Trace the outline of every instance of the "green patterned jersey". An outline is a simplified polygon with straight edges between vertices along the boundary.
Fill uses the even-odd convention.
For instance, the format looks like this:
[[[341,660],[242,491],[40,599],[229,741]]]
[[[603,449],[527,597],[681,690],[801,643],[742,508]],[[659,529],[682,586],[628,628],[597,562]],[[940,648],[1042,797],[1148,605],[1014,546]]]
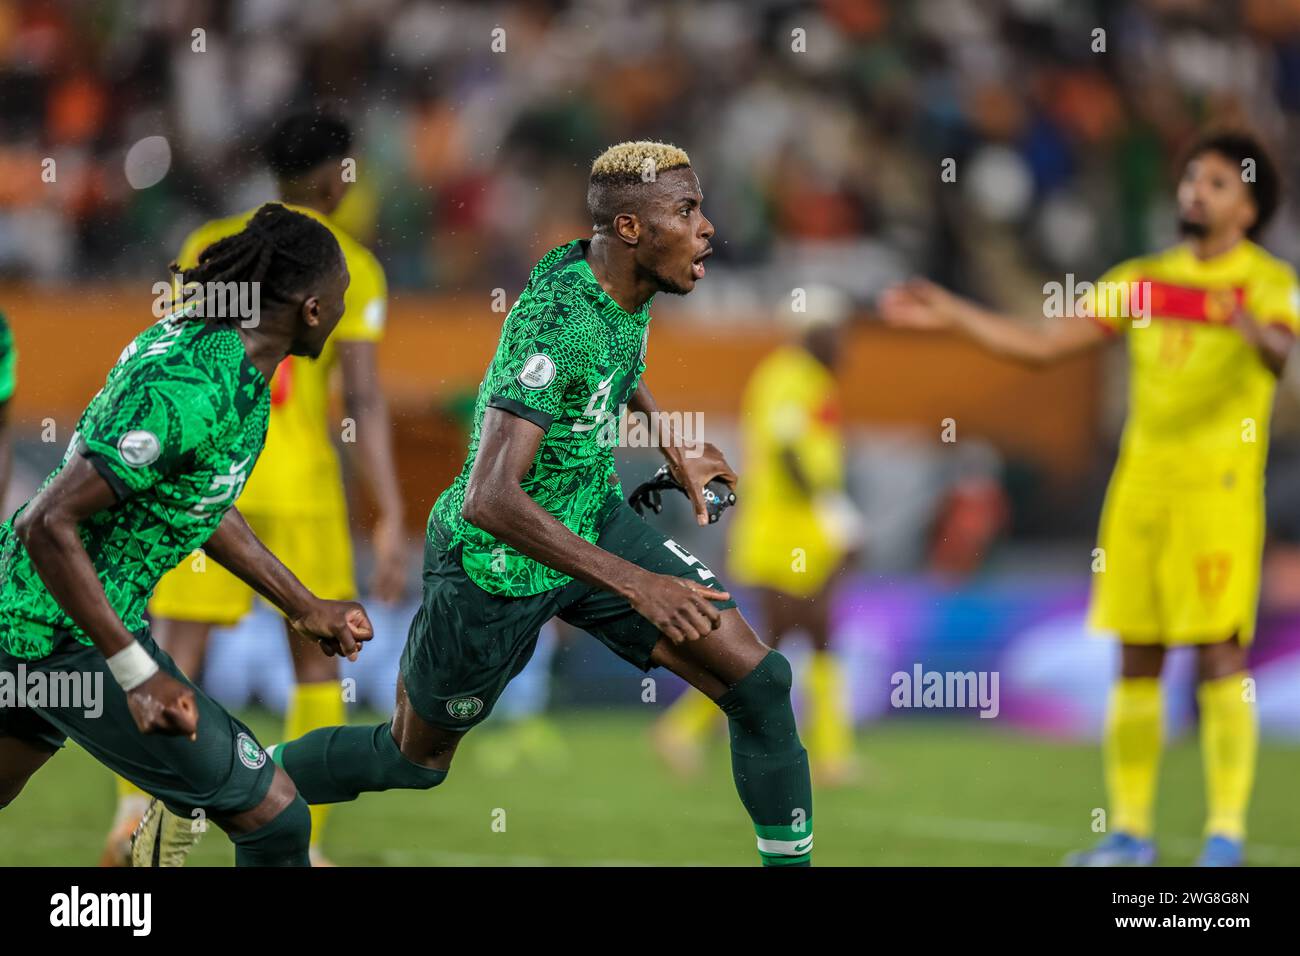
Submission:
[[[522,483],[523,490],[571,531],[589,541],[596,540],[602,508],[613,494],[621,494],[613,457],[619,411],[637,387],[642,372],[650,318],[648,301],[637,313],[627,313],[599,285],[585,259],[588,242],[582,239],[550,250],[534,268],[525,289],[505,320],[497,349],[479,388],[467,457],[460,474],[436,502],[429,519],[428,537],[444,549],[463,543],[462,564],[468,576],[489,593],[524,597],[566,584],[571,578],[526,556],[461,518],[467,481],[476,455],[485,408],[497,407],[532,422],[545,432],[533,465]]]
[[[0,403],[8,401],[12,396],[15,388],[16,370],[16,352],[11,331],[4,314],[0,311]]]
[[[206,542],[239,494],[264,444],[269,414],[269,389],[261,373],[249,362],[239,333],[233,328],[167,316],[131,341],[82,415],[62,461],[65,465],[75,453],[86,457],[114,490],[118,502],[81,523],[80,535],[109,601],[129,631],[140,630],[147,601],[158,579]],[[84,644],[92,643],[49,594],[13,527],[19,512],[0,527],[0,647],[17,658],[44,658],[65,634]]]

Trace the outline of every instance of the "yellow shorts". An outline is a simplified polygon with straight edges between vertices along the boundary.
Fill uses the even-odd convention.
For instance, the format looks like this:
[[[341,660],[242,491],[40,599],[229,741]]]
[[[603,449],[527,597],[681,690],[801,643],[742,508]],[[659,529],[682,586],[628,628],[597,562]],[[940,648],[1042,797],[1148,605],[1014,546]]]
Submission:
[[[798,598],[812,597],[820,593],[844,561],[844,551],[829,539],[811,508],[793,507],[752,512],[742,519],[738,508],[729,544],[730,555],[729,568],[731,579],[747,586],[771,589]]]
[[[1112,481],[1103,510],[1098,543],[1101,553],[1095,556],[1089,624],[1095,628],[1115,632],[1125,643],[1182,645],[1220,642],[1236,634],[1243,645],[1254,640],[1264,533],[1264,500],[1261,487],[1158,492],[1118,477]]]
[[[356,595],[351,544],[346,513],[340,512],[324,515],[273,515],[243,514],[256,536],[318,597],[335,600],[353,599]],[[189,621],[209,622],[222,626],[233,625],[251,611],[255,594],[251,588],[210,558],[195,555],[185,558],[176,568],[164,575],[155,589],[148,608],[153,616]]]

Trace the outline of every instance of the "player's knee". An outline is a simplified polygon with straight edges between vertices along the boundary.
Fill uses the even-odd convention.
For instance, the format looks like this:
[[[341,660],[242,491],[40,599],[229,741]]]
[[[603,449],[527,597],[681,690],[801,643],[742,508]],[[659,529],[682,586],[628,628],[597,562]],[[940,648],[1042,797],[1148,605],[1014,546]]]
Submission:
[[[308,866],[308,851],[311,834],[311,819],[308,805],[300,795],[296,796],[271,820],[254,830],[230,836],[236,848],[236,865],[241,866]]]
[[[438,762],[444,766],[435,767],[407,756],[398,747],[389,734],[387,738],[391,743],[391,752],[386,754],[386,779],[389,789],[412,789],[427,790],[435,788],[445,781],[449,771],[450,753]]]
[[[769,745],[787,741],[792,737],[797,744],[790,696],[792,685],[792,672],[788,659],[777,651],[770,651],[754,669],[717,701],[733,726],[733,742],[739,733],[751,738],[763,738]]]

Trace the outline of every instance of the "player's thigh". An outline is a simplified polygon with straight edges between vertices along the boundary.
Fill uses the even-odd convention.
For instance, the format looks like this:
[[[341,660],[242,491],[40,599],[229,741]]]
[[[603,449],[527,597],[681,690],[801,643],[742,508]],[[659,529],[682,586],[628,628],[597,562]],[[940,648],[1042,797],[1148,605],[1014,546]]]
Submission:
[[[52,748],[47,744],[33,738],[16,736],[0,729],[0,810],[8,805],[21,791],[31,776],[57,752],[57,748]]]
[[[1148,491],[1116,478],[1108,490],[1102,513],[1096,548],[1092,561],[1092,590],[1088,623],[1094,628],[1122,635],[1130,643],[1160,643],[1166,624],[1158,574],[1159,561],[1168,534],[1169,506],[1163,495]]]
[[[730,599],[716,602],[722,618],[720,627],[699,641],[674,646],[622,596],[575,581],[561,593],[559,618],[591,634],[624,659],[643,670],[665,665],[714,698],[747,674],[770,649],[761,644]],[[596,542],[599,547],[654,573],[674,575],[720,591],[724,590],[713,571],[682,546],[647,523],[629,507],[620,503],[603,525]]]
[[[396,691],[396,702],[392,724],[392,733],[399,750],[405,758],[421,766],[445,771],[449,769],[457,748],[467,729],[454,730],[433,724],[421,717],[412,706],[403,678],[399,674]]]
[[[38,709],[40,716],[110,769],[161,800],[177,813],[220,819],[258,806],[272,785],[275,768],[249,728],[191,683],[144,631],[136,637],[162,670],[192,689],[198,714],[197,739],[139,732],[123,692],[113,678],[102,655],[94,648],[66,641],[40,663],[49,687],[68,674],[84,689],[80,701],[64,697]]]
[[[426,542],[421,604],[411,622],[399,666],[408,706],[423,722],[453,733],[463,732],[486,719],[506,685],[522,670],[532,655],[540,629],[557,611],[555,591],[520,597],[505,597],[487,592],[468,577],[462,565],[459,546],[446,551]]]
[[[1253,638],[1258,600],[1264,526],[1262,493],[1228,488],[1186,496],[1173,511],[1168,544],[1163,553],[1159,572],[1162,590],[1169,604],[1169,625],[1166,639],[1169,644],[1221,644],[1235,637],[1242,646],[1248,646]]]

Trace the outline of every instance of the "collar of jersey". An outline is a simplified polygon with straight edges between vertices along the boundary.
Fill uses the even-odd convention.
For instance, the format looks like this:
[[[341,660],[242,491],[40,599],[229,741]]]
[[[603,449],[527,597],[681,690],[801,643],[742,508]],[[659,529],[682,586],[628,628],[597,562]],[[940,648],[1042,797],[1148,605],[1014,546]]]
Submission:
[[[1250,240],[1243,238],[1227,250],[1209,259],[1202,260],[1196,257],[1189,243],[1184,242],[1180,246],[1180,253],[1186,260],[1204,273],[1212,275],[1233,273],[1237,267],[1246,262],[1250,254],[1253,244]]]
[[[594,297],[602,303],[607,303],[620,314],[643,324],[647,323],[650,317],[649,310],[654,298],[653,294],[636,313],[630,313],[608,294],[596,278],[586,258],[587,240],[574,240],[577,248],[578,266],[581,274],[588,285]]]

